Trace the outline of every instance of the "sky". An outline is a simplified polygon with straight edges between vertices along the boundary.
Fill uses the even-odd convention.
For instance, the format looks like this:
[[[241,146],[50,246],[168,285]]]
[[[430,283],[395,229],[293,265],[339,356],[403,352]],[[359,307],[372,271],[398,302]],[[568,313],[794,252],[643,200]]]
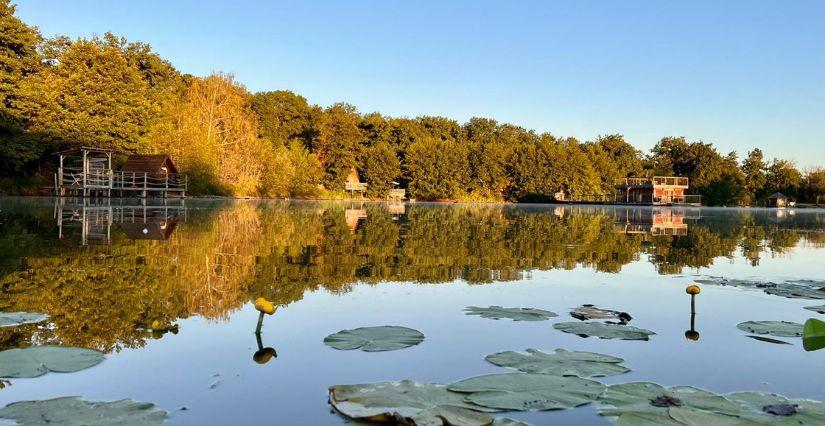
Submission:
[[[672,1],[668,0],[470,1],[214,1],[16,0],[18,16],[48,36],[86,37],[110,31],[134,41],[143,41],[183,72],[201,76],[216,72],[230,72],[251,91],[289,89],[322,106],[344,101],[363,111],[395,116],[441,115],[463,122],[474,116],[487,117],[560,136],[591,140],[601,134],[621,133],[636,147],[648,151],[662,136],[681,136],[714,144],[724,153],[735,150],[742,156],[757,146],[768,156],[792,159],[802,167],[825,165],[825,0],[719,0]]]

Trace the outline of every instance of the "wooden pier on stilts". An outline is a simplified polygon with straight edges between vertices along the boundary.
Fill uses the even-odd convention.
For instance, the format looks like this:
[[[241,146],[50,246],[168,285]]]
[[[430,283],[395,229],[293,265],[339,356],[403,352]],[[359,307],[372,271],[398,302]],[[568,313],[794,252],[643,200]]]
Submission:
[[[114,171],[112,157],[114,150],[84,146],[56,153],[59,157],[59,166],[54,180],[56,196],[105,197],[111,197],[115,194],[122,196],[130,194],[136,194],[144,198],[154,194],[160,195],[164,198],[171,196],[185,197],[188,186],[187,175],[179,173],[168,155],[163,154],[153,155],[134,155],[129,157],[121,170]]]

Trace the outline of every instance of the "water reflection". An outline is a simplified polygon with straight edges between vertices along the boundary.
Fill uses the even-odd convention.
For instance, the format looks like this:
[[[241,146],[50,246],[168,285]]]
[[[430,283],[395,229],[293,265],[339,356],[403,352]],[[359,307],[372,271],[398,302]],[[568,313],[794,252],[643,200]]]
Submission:
[[[153,322],[168,323],[194,315],[217,321],[259,296],[282,306],[300,300],[305,292],[319,289],[346,293],[356,282],[411,281],[423,284],[463,280],[477,284],[522,279],[534,270],[587,268],[615,274],[632,261],[646,260],[661,274],[678,274],[687,269],[711,266],[716,259],[741,254],[756,266],[762,256],[781,256],[795,245],[825,245],[825,215],[820,212],[781,213],[775,210],[712,210],[554,206],[456,205],[384,203],[187,201],[187,205],[94,205],[27,199],[2,199],[0,211],[0,311],[36,311],[50,314],[50,327],[29,326],[0,331],[0,348],[55,342],[110,351],[143,346],[147,339],[161,337],[147,332]]]

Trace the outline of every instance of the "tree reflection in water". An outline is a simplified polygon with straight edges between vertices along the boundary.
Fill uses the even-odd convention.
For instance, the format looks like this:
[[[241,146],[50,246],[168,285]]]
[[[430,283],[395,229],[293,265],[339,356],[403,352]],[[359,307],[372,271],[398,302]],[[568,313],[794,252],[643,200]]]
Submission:
[[[459,279],[475,284],[517,280],[533,270],[588,268],[617,274],[629,262],[646,259],[662,274],[678,274],[686,268],[710,266],[716,258],[742,255],[755,266],[763,255],[777,256],[799,244],[822,246],[825,242],[825,215],[753,210],[664,210],[603,207],[552,207],[505,205],[469,205],[308,202],[189,202],[184,215],[177,215],[170,232],[154,232],[164,238],[135,237],[133,226],[114,222],[107,245],[83,245],[58,229],[54,207],[37,201],[5,199],[0,214],[0,311],[32,311],[50,314],[50,327],[27,326],[0,331],[0,348],[55,342],[110,351],[141,346],[154,335],[149,331],[152,322],[170,323],[194,315],[220,321],[249,301],[261,296],[281,306],[300,300],[305,292],[319,289],[346,293],[357,282],[411,281],[423,284],[446,283]]]

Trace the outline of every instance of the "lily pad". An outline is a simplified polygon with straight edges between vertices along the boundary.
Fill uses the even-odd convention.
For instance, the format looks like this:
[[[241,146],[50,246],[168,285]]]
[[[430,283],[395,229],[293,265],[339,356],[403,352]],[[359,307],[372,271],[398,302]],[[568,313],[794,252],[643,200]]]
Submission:
[[[463,408],[451,406],[439,406],[431,409],[424,410],[411,418],[415,426],[447,426],[451,425],[474,426],[488,426],[494,423],[494,418],[487,414]]]
[[[335,409],[344,415],[352,419],[365,421],[386,422],[395,421],[400,418],[413,418],[426,410],[430,410],[445,406],[457,407],[471,410],[488,412],[497,411],[477,406],[465,401],[465,395],[448,391],[444,384],[421,383],[405,380],[406,381],[347,385],[337,385],[329,388],[330,396],[329,401]]]
[[[825,348],[825,322],[812,318],[807,320],[803,327],[803,348],[807,351],[813,351]]]
[[[604,394],[599,398],[599,402],[604,405],[599,409],[600,414],[609,417],[619,417],[627,413],[646,413],[658,415],[665,419],[670,418],[670,409],[675,407],[706,411],[726,415],[735,415],[741,408],[723,396],[697,388],[686,386],[678,386],[667,388],[654,383],[642,382],[632,382],[608,386]]]
[[[375,327],[365,327],[348,330],[343,330],[328,336],[323,340],[325,344],[336,349],[343,350],[347,350],[360,349],[367,352],[388,351],[402,349],[417,345],[423,341],[425,336],[420,332],[411,328],[396,326],[379,326]]]
[[[77,397],[63,397],[49,400],[15,402],[0,410],[0,418],[14,421],[21,425],[41,425],[45,424],[68,425],[110,425],[114,424],[131,425],[163,425],[168,414],[164,411],[160,410],[153,404],[138,402],[128,399],[109,402],[91,402],[82,400]]]
[[[739,416],[745,419],[762,423],[782,422],[780,424],[807,425],[814,425],[825,424],[825,403],[817,401],[790,399],[780,395],[758,392],[737,392],[727,395],[728,399],[740,405],[741,409]]]
[[[617,319],[624,324],[633,319],[628,313],[614,310],[599,308],[591,304],[586,304],[571,310],[570,314],[573,318],[584,321],[584,320]]]
[[[505,417],[498,417],[493,421],[492,426],[532,426],[525,422],[518,420]]]
[[[801,337],[803,333],[803,324],[783,321],[748,321],[736,325],[739,329],[747,332],[778,337]]]
[[[811,299],[825,299],[825,287],[812,287],[807,285],[795,284],[784,284],[771,288],[767,288],[763,291],[768,294],[780,296],[788,298]]]
[[[64,373],[80,371],[98,364],[104,360],[104,354],[94,350],[82,348],[54,346],[36,346],[22,349],[12,349],[0,352],[0,377],[13,378],[31,378],[40,376],[50,371]]]
[[[486,308],[473,306],[469,306],[464,309],[468,315],[478,315],[484,318],[497,319],[510,319],[516,321],[543,321],[558,315],[553,312],[545,310],[533,308],[506,308],[499,306],[490,306]]]
[[[40,313],[16,312],[0,312],[0,327],[13,327],[26,324],[38,323],[49,319],[48,315]]]
[[[821,314],[825,314],[825,305],[818,305],[814,306],[810,306],[804,307],[804,309],[816,312]]]
[[[629,369],[618,364],[625,361],[621,358],[596,353],[575,351],[571,352],[563,349],[556,349],[554,353],[547,353],[534,349],[527,349],[525,353],[509,351],[489,355],[484,359],[498,366],[514,368],[526,373],[543,374],[562,376],[597,377],[611,376],[627,373]]]
[[[565,409],[587,404],[599,397],[605,389],[604,385],[598,382],[577,377],[565,377],[539,374],[517,373],[506,373],[480,376],[467,379],[448,385],[447,389],[456,392],[467,393],[466,401],[478,405],[495,409],[524,411],[529,410],[542,410]]]
[[[604,339],[641,340],[649,340],[649,337],[656,334],[655,332],[648,330],[627,325],[615,324],[607,324],[599,322],[564,322],[554,324],[554,328],[564,332],[578,335],[584,337],[588,337],[592,336]]]

